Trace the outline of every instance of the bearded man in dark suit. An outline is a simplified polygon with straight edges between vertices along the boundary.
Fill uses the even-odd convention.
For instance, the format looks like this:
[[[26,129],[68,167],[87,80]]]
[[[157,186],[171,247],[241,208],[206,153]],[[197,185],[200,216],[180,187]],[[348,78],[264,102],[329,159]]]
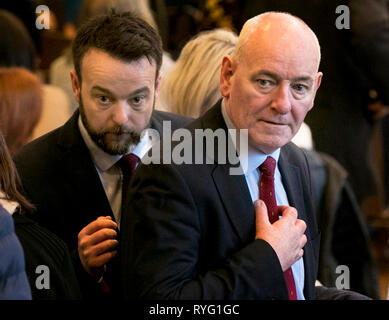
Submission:
[[[122,185],[127,183],[122,167],[119,163],[124,155],[132,154],[132,159],[141,158],[151,145],[151,139],[147,131],[151,128],[162,133],[162,121],[170,121],[172,129],[184,125],[188,120],[172,114],[153,110],[160,80],[160,69],[162,61],[162,50],[161,39],[155,30],[144,21],[129,13],[118,13],[112,12],[92,20],[81,26],[74,41],[72,50],[75,70],[70,73],[75,98],[79,104],[79,108],[63,126],[34,141],[22,149],[14,158],[20,174],[26,195],[37,207],[37,212],[31,217],[64,240],[73,253],[74,263],[85,299],[115,294],[116,272],[108,272],[117,253],[118,240],[117,236],[122,208]]]

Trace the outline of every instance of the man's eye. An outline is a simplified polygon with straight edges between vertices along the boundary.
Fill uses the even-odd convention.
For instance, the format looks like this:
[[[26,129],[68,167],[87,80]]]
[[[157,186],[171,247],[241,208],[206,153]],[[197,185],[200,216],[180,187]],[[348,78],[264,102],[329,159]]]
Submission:
[[[138,105],[142,104],[145,98],[142,96],[137,96],[132,98],[132,102],[134,105]]]
[[[107,104],[110,103],[111,99],[106,96],[99,96],[98,98],[99,102],[103,104]]]
[[[257,80],[260,86],[265,87],[267,87],[271,85],[271,81],[269,80],[264,79],[260,79],[258,80]]]
[[[295,86],[294,84],[294,89],[298,92],[305,92],[307,90],[307,86],[306,86],[302,84],[296,84]]]

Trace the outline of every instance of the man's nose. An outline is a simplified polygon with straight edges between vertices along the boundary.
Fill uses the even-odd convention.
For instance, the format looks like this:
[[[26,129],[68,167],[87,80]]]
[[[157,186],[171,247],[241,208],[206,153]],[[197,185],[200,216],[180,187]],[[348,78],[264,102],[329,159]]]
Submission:
[[[114,123],[118,125],[122,125],[127,123],[129,119],[129,115],[130,109],[128,103],[125,101],[118,101],[114,107],[112,117]]]
[[[288,113],[291,109],[291,100],[289,86],[290,85],[282,83],[273,93],[272,107],[280,114],[284,114]]]

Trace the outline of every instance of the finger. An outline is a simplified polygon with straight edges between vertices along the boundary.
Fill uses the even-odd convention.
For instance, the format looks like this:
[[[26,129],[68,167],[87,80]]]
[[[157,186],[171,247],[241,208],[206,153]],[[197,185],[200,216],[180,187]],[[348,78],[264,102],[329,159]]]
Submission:
[[[106,228],[116,229],[118,227],[117,226],[116,222],[113,221],[104,217],[100,217],[95,220],[87,225],[86,227],[82,229],[80,233],[83,234],[90,235],[97,231],[101,229]]]
[[[93,235],[86,236],[87,238],[84,244],[90,246],[95,245],[106,240],[113,239],[115,239],[117,236],[117,232],[114,230],[110,228],[103,228],[105,229],[101,229],[92,234]]]
[[[255,217],[257,231],[261,226],[268,224],[270,224],[267,208],[265,204],[262,200],[257,200],[254,202],[255,212]]]
[[[115,239],[109,239],[111,240],[106,240],[95,245],[86,250],[85,254],[91,258],[92,259],[108,252],[113,251],[117,247],[118,243],[119,242]]]
[[[117,255],[117,251],[115,249],[114,251],[110,251],[102,254],[96,257],[95,257],[89,261],[89,265],[87,265],[91,268],[100,268],[102,267],[115,257]]]
[[[295,225],[299,232],[302,234],[304,233],[307,227],[306,223],[305,221],[300,219],[296,219]]]
[[[297,260],[303,257],[304,253],[304,250],[302,249],[301,248],[298,254],[298,259]]]
[[[277,207],[278,215],[284,218],[290,219],[293,221],[295,221],[296,220],[298,216],[298,212],[297,211],[294,207],[288,206],[279,206]]]
[[[300,248],[303,248],[307,242],[307,238],[305,234],[303,234],[300,241]]]

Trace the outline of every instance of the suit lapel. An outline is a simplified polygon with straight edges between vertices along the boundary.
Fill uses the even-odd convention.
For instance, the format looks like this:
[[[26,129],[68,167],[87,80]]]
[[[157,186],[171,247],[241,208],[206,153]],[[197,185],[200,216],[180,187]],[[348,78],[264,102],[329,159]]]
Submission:
[[[216,166],[212,174],[214,181],[220,197],[224,205],[224,207],[233,226],[243,243],[251,242],[254,238],[255,231],[254,222],[254,208],[244,175],[230,175],[229,173],[230,165],[216,165]]]
[[[254,208],[244,174],[238,175],[230,175],[230,169],[235,167],[230,164],[228,156],[226,154],[226,163],[218,163],[216,156],[214,158],[216,163],[212,171],[212,175],[215,185],[230,221],[237,234],[243,243],[251,242],[255,235],[254,216]],[[203,129],[212,129],[213,131],[222,128],[228,137],[228,131],[221,112],[221,102],[219,102],[215,107],[211,109],[203,119],[202,124]],[[214,151],[214,155],[218,154],[218,146],[215,138]]]
[[[315,275],[314,267],[315,259],[311,239],[309,227],[309,220],[307,216],[307,212],[305,211],[306,205],[304,199],[304,190],[302,186],[302,179],[300,171],[300,168],[294,165],[289,162],[283,148],[281,150],[279,163],[279,167],[281,174],[284,187],[288,197],[289,204],[297,209],[298,213],[298,218],[305,221],[307,223],[307,227],[305,234],[307,237],[307,243],[304,248],[304,257],[303,255],[305,279],[304,293],[305,299],[313,299],[314,295],[314,289],[313,285],[316,279],[314,279]],[[305,196],[310,196],[305,194]]]
[[[77,217],[80,219],[85,219],[90,222],[100,216],[110,216],[114,218],[111,208],[97,171],[92,160],[88,149],[83,140],[78,127],[78,113],[77,111],[69,121],[63,128],[62,134],[59,138],[58,143],[60,155],[59,157],[63,163],[63,167],[65,177],[64,181],[68,182],[66,187],[77,207],[83,211],[83,217]]]

